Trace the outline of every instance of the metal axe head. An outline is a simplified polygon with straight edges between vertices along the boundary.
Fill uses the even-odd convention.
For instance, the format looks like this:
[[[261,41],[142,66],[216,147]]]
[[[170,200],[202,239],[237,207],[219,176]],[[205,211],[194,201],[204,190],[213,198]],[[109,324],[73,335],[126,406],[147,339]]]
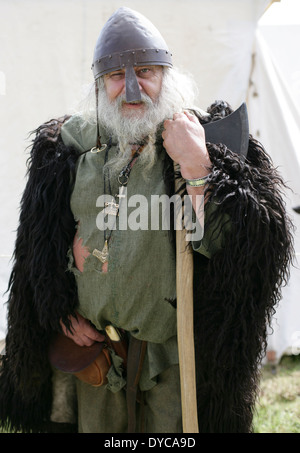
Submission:
[[[243,160],[246,158],[249,140],[249,127],[246,103],[243,103],[238,109],[229,115],[222,119],[209,123],[203,125],[205,132],[206,142],[217,144],[221,143],[226,145],[230,150],[240,155]]]

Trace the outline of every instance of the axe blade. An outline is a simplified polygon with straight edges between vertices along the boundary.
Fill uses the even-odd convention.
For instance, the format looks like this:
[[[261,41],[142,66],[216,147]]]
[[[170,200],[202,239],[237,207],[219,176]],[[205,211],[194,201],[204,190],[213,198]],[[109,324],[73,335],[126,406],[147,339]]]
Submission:
[[[246,158],[249,140],[249,127],[246,103],[243,103],[240,107],[229,115],[222,119],[202,125],[205,131],[206,142],[217,144],[221,143],[226,145],[230,150],[240,155],[243,160]]]

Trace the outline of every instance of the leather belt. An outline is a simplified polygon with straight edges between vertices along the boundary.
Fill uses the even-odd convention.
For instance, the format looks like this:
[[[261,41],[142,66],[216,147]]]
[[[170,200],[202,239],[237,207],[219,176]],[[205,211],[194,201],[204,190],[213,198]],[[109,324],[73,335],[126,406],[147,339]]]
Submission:
[[[146,341],[139,340],[131,336],[130,338],[128,351],[127,374],[127,385],[126,394],[127,400],[128,422],[128,433],[134,433],[136,430],[136,406],[138,386],[140,378],[147,345]]]

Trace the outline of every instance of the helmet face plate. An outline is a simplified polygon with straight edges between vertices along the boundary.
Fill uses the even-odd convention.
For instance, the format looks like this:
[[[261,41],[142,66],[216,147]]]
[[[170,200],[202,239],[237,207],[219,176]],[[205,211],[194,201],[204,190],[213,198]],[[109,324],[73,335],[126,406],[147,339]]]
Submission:
[[[101,31],[96,44],[95,49],[92,68],[95,80],[103,75],[119,69],[125,69],[126,99],[127,102],[141,101],[141,96],[134,68],[135,66],[158,65],[172,67],[172,56],[164,40],[159,32],[150,21],[140,14],[128,8],[122,7],[117,10],[108,20]]]

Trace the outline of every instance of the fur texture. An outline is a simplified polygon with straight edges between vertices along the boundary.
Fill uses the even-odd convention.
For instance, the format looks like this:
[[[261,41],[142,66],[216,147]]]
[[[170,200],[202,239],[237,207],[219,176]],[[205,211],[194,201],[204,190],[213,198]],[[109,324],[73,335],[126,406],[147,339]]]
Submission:
[[[208,145],[213,167],[207,191],[210,201],[219,205],[216,217],[210,221],[217,226],[224,213],[230,217],[230,230],[226,232],[222,251],[209,260],[197,253],[194,257],[194,318],[199,428],[200,432],[229,433],[251,432],[253,412],[259,379],[259,365],[266,346],[266,330],[280,296],[280,287],[288,280],[288,271],[293,252],[292,227],[286,214],[281,192],[284,184],[261,145],[250,136],[248,156],[245,163],[224,146]],[[66,255],[75,233],[75,225],[69,202],[77,153],[63,145],[59,134],[64,118],[46,123],[38,129],[31,153],[28,181],[21,204],[20,224],[15,247],[14,265],[9,285],[8,334],[6,340],[6,351],[0,377],[0,419],[2,426],[25,431],[51,431],[49,424],[52,396],[51,375],[46,352],[52,332],[60,329],[60,318],[68,326],[68,314],[73,314],[78,302],[73,274],[67,271]],[[217,102],[210,108],[211,120],[219,119],[232,111],[227,103]],[[172,195],[174,178],[172,161],[166,157],[165,171],[166,193]]]
[[[293,254],[292,224],[286,213],[282,195],[284,183],[261,144],[250,136],[248,154],[245,164],[241,163],[239,157],[223,146],[208,145],[213,168],[207,190],[209,201],[218,204],[216,218],[211,217],[210,222],[216,226],[224,213],[230,215],[230,232],[226,234],[222,251],[209,260],[205,260],[200,255],[195,255],[195,306],[194,304],[198,407],[200,432],[236,433],[252,431],[252,421],[259,380],[259,367],[267,345],[267,329],[281,295],[281,287],[287,282]],[[230,113],[229,106],[225,103],[216,103],[210,110],[220,116]]]
[[[59,331],[61,317],[67,325],[67,315],[74,312],[77,302],[76,288],[73,273],[66,272],[67,266],[66,252],[75,235],[75,223],[70,209],[71,175],[74,170],[77,157],[75,152],[66,148],[59,137],[60,126],[66,118],[53,120],[37,129],[36,136],[29,161],[28,181],[21,202],[20,219],[14,253],[14,264],[9,284],[8,317],[8,333],[6,339],[6,355],[4,356],[0,378],[0,418],[5,428],[7,422],[14,430],[42,430],[44,422],[49,419],[52,398],[51,373],[47,358],[48,341],[53,331]]]

